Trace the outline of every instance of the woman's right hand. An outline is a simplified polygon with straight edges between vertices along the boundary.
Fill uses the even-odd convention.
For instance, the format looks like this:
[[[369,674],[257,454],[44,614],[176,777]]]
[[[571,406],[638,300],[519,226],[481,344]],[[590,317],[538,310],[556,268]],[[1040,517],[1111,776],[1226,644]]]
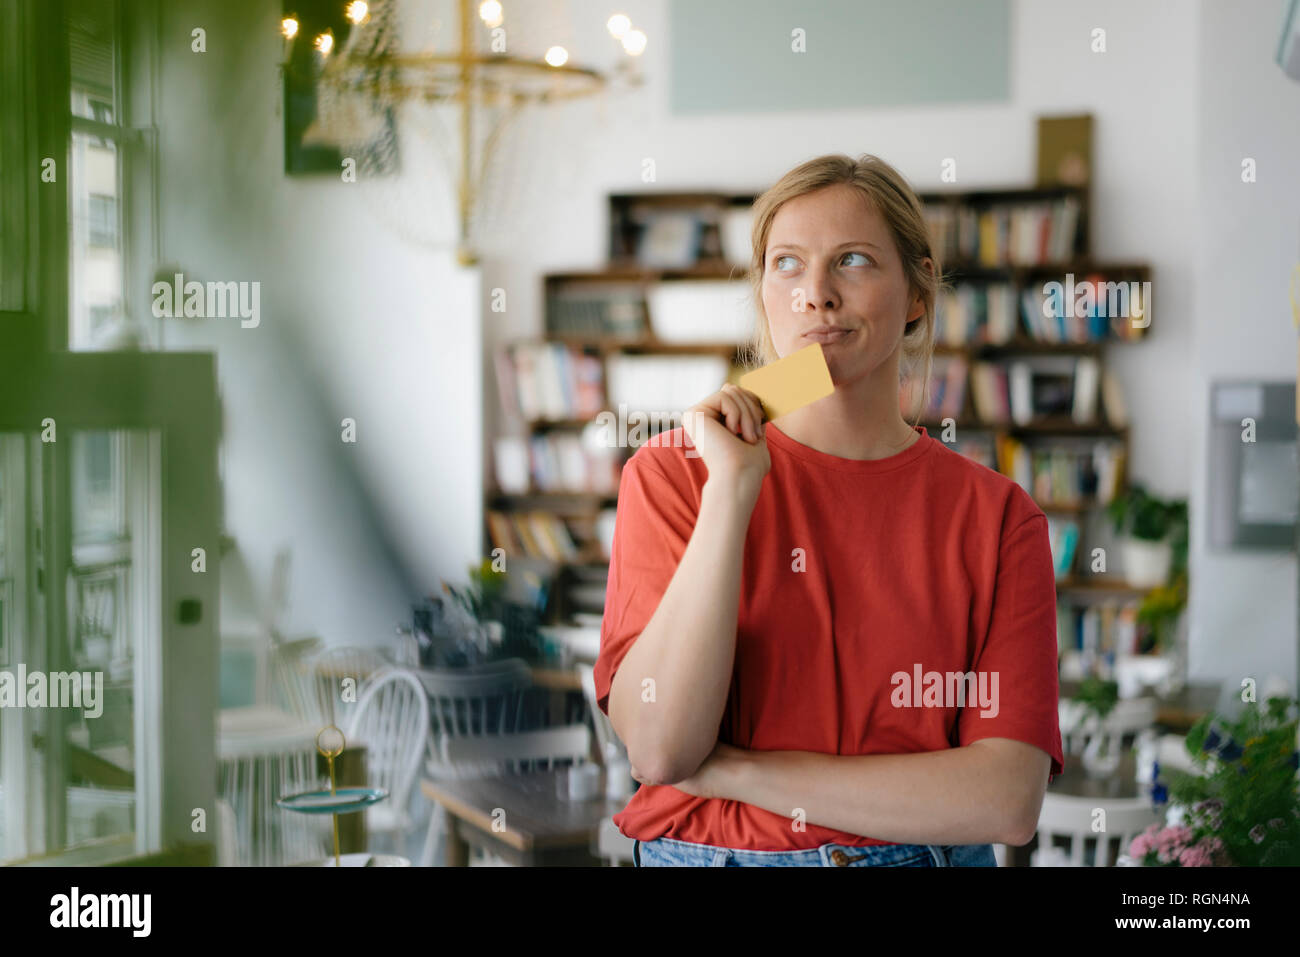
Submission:
[[[684,430],[707,467],[709,483],[714,483],[756,496],[763,478],[770,469],[771,462],[764,431],[764,416],[761,404],[753,393],[728,382],[720,390],[688,409],[683,415]]]

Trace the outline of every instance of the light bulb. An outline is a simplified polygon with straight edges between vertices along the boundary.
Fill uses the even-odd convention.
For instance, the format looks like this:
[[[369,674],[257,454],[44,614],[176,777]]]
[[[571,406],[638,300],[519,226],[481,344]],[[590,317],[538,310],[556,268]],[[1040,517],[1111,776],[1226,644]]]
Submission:
[[[494,28],[500,25],[503,20],[503,9],[501,3],[496,0],[484,0],[479,7],[479,16],[486,26]]]
[[[328,56],[332,50],[334,39],[331,32],[327,32],[318,35],[315,39],[314,46],[323,55]]]
[[[632,26],[629,18],[622,14],[615,14],[608,19],[607,24],[607,28],[613,37],[618,38],[622,38]]]
[[[281,31],[283,36],[288,39],[292,39],[297,35],[299,28],[299,22],[294,16],[284,17],[281,23]]]
[[[567,51],[563,47],[557,46],[553,46],[546,51],[545,60],[550,66],[557,67],[564,65],[568,59]]]
[[[635,56],[639,55],[644,51],[647,40],[646,36],[641,30],[631,30],[624,35],[622,42],[625,50],[628,54]]]
[[[368,12],[368,4],[362,0],[354,0],[346,7],[346,17],[354,24],[360,25],[367,18]]]

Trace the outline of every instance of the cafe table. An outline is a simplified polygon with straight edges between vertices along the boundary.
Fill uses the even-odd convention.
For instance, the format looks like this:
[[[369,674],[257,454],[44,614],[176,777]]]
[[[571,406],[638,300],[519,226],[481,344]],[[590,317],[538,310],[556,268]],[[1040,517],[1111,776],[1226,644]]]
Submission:
[[[480,847],[516,866],[562,865],[579,866],[599,866],[600,860],[592,853],[601,821],[623,810],[628,799],[605,799],[603,769],[597,798],[585,801],[572,801],[558,795],[559,776],[567,769],[560,769],[465,780],[421,780],[422,794],[446,808],[448,833],[446,838],[447,866],[468,866],[470,846]]]

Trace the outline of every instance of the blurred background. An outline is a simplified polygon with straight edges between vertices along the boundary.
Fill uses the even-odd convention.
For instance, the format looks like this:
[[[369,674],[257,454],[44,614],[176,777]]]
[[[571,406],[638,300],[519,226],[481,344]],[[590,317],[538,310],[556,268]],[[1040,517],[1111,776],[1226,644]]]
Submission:
[[[0,862],[335,863],[328,813],[339,809],[344,853],[402,863],[627,863],[630,845],[608,821],[635,785],[591,688],[621,465],[640,443],[744,367],[753,323],[749,205],[786,170],[821,153],[879,154],[921,194],[948,277],[928,394],[916,373],[900,384],[900,404],[938,439],[1021,482],[1049,515],[1058,579],[1058,630],[1065,731],[1077,728],[1081,795],[1124,776],[1124,799],[1149,806],[1152,754],[1174,753],[1198,720],[1236,714],[1243,682],[1290,697],[1297,689],[1297,328],[1300,324],[1300,27],[1294,2],[827,1],[805,10],[772,0],[476,1],[462,0],[2,0],[0,21]],[[33,700],[28,677],[74,671],[103,681],[98,704]],[[335,776],[357,789],[331,806],[316,733],[332,723],[349,738]],[[493,839],[489,811],[512,800],[537,812],[530,826]]]

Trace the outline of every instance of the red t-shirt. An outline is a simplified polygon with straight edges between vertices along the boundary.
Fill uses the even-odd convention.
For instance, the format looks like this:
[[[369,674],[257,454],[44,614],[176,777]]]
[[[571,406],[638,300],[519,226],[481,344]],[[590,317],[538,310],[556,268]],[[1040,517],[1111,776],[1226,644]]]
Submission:
[[[849,460],[804,447],[767,422],[771,467],[755,504],[744,547],[733,678],[718,739],[746,750],[798,750],[845,756],[938,751],[988,737],[1010,738],[1036,746],[1051,756],[1050,778],[1064,770],[1059,729],[1055,578],[1045,514],[1016,482],[946,447],[919,426],[920,438],[897,455],[875,460]],[[605,713],[614,672],[657,608],[692,534],[708,469],[698,456],[688,457],[678,428],[661,434],[637,450],[622,472],[599,656],[594,670],[598,704]],[[788,818],[740,801],[693,797],[670,786],[642,785],[614,820],[623,834],[646,842],[660,837],[734,848],[787,851],[826,844],[869,845],[891,843],[811,824],[797,832]],[[958,676],[973,672],[964,685],[966,708],[957,707]]]

